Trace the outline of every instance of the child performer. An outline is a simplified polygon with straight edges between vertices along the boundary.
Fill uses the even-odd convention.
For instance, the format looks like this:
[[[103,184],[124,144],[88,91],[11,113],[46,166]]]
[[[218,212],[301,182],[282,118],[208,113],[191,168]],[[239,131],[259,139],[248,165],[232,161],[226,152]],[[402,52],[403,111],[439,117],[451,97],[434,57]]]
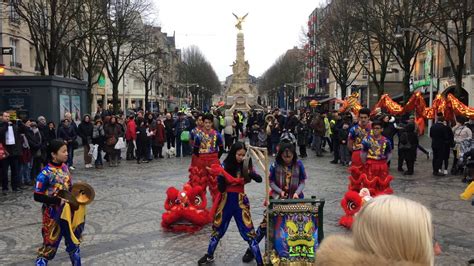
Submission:
[[[280,143],[280,147],[275,160],[270,167],[270,174],[269,178],[271,191],[270,192],[270,198],[275,199],[296,199],[304,197],[303,192],[305,181],[307,177],[303,163],[297,158],[296,147],[291,143],[284,143]],[[267,226],[266,215],[265,211],[263,220],[257,230],[257,235],[256,239],[259,243],[266,235],[266,228]],[[242,261],[247,263],[253,260],[254,256],[250,249],[248,249],[242,259]]]
[[[85,224],[78,226],[71,236],[68,222],[60,219],[66,201],[56,196],[58,190],[66,190],[71,191],[72,185],[71,175],[66,164],[68,157],[67,146],[63,140],[59,139],[55,139],[50,142],[49,149],[52,159],[50,163],[44,167],[37,178],[34,195],[34,200],[43,203],[42,210],[43,214],[42,221],[42,227],[43,245],[38,251],[38,255],[36,262],[36,266],[46,266],[49,260],[54,258],[62,238],[65,237],[66,251],[68,252],[72,265],[81,265],[80,251],[79,244],[72,239],[80,239]]]
[[[201,170],[205,170],[213,164],[220,164],[219,159],[223,152],[223,143],[221,135],[216,130],[212,128],[213,124],[213,114],[205,114],[203,117],[203,126],[201,130],[194,136],[193,147],[193,155],[195,158],[192,162],[192,167],[197,167]],[[207,173],[207,180],[206,184],[209,188],[213,201],[213,203],[219,193],[217,186],[217,181],[215,176],[206,171]]]
[[[385,178],[388,173],[387,161],[389,161],[391,156],[391,142],[385,136],[381,135],[382,129],[382,122],[377,120],[372,123],[372,129],[371,134],[365,138],[362,142],[362,148],[361,157],[362,163],[366,164],[367,168],[367,174],[374,177]]]
[[[214,252],[219,241],[224,235],[233,216],[242,237],[248,244],[252,254],[256,259],[258,265],[263,265],[263,263],[260,251],[251,217],[249,201],[244,191],[244,184],[249,183],[252,179],[259,183],[262,182],[262,178],[253,170],[251,160],[249,163],[249,173],[248,177],[243,177],[243,162],[247,150],[245,146],[242,142],[235,142],[232,146],[226,158],[223,163],[224,169],[229,175],[218,175],[219,190],[222,194],[218,203],[218,207],[214,217],[213,228],[207,253],[198,261],[199,265],[210,263],[214,260]]]
[[[366,108],[362,108],[359,112],[358,124],[354,125],[349,131],[349,135],[347,143],[348,148],[352,153],[352,162],[351,166],[356,167],[362,170],[364,164],[362,163],[360,155],[362,147],[362,140],[369,135],[371,127],[369,121],[370,109]]]

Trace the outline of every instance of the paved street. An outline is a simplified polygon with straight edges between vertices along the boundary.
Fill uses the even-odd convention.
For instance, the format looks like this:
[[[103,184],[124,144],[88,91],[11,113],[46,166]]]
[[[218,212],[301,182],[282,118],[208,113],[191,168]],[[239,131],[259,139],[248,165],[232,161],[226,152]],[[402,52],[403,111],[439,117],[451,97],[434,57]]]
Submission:
[[[194,234],[177,234],[163,232],[160,225],[166,189],[170,186],[175,186],[180,189],[187,180],[187,168],[191,159],[163,159],[147,164],[138,165],[134,162],[122,162],[119,167],[100,170],[84,168],[81,159],[77,156],[77,169],[74,173],[74,180],[85,180],[96,189],[96,200],[89,206],[84,239],[81,249],[83,265],[130,265],[137,264],[182,265],[196,265],[197,260],[206,252],[210,230],[210,226]],[[434,218],[436,239],[441,245],[443,253],[436,261],[436,265],[466,265],[466,261],[474,255],[474,228],[471,223],[474,216],[474,207],[468,202],[459,200],[459,195],[465,187],[458,177],[435,178],[431,176],[431,162],[427,160],[425,155],[420,154],[415,170],[416,175],[412,177],[404,177],[399,174],[393,164],[391,169],[396,178],[392,184],[396,194],[421,202],[431,210]],[[35,258],[35,251],[41,244],[40,222],[40,204],[33,201],[31,192],[24,192],[20,195],[12,194],[0,198],[0,265],[31,265]],[[303,160],[309,177],[306,185],[305,196],[315,195],[327,201],[324,211],[324,228],[326,236],[335,233],[345,233],[346,230],[338,226],[337,222],[342,213],[339,203],[343,194],[347,188],[347,173],[345,167],[329,164],[330,157],[327,152],[323,158],[309,157]],[[246,244],[241,238],[233,222],[216,252],[216,265],[241,265],[241,258],[246,248]],[[252,183],[246,187],[252,207],[252,217],[256,226],[262,220],[264,189],[263,184]],[[63,244],[51,265],[69,265],[69,260]]]

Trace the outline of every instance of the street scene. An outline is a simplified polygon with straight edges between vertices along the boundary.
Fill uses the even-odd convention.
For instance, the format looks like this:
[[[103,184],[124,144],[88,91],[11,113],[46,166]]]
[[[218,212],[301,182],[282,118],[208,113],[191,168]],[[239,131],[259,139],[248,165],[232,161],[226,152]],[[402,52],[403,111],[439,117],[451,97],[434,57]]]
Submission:
[[[237,2],[170,0],[87,0],[33,1],[4,1],[0,5],[0,45],[0,181],[0,265],[247,265],[474,265],[474,72],[474,2],[467,0],[387,0],[276,1],[241,1]]]
[[[84,242],[81,246],[82,257],[84,265],[129,265],[133,264],[146,265],[154,264],[161,265],[196,265],[196,262],[206,250],[211,231],[209,226],[194,234],[182,233],[178,234],[164,232],[160,226],[161,215],[164,211],[163,203],[166,197],[165,191],[170,186],[180,187],[187,180],[187,169],[181,166],[190,164],[190,159],[173,158],[150,163],[145,166],[125,161],[119,168],[96,171],[82,168],[74,173],[74,179],[89,182],[96,191],[96,199],[88,210]],[[436,260],[436,265],[465,265],[474,251],[472,237],[474,230],[470,224],[474,211],[468,202],[459,200],[459,194],[464,190],[464,186],[457,177],[432,178],[431,173],[420,169],[429,169],[431,162],[421,155],[420,160],[416,163],[417,175],[408,177],[395,173],[393,188],[397,195],[418,201],[429,207],[433,214],[435,237],[442,247],[443,252]],[[41,245],[39,205],[33,201],[31,193],[24,192],[19,196],[13,195],[1,198],[1,265],[29,265],[36,258],[34,251]],[[337,224],[343,212],[340,206],[340,200],[347,187],[347,169],[341,166],[329,164],[331,158],[327,156],[321,158],[311,155],[303,160],[307,168],[308,177],[306,194],[326,199],[324,210],[324,234],[349,233]],[[236,227],[232,222],[227,233],[217,248],[215,265],[245,265],[241,260],[247,246],[240,236]],[[263,216],[264,184],[252,183],[245,189],[251,203],[252,217],[256,224]],[[69,259],[61,246],[55,261],[56,265],[69,264]]]

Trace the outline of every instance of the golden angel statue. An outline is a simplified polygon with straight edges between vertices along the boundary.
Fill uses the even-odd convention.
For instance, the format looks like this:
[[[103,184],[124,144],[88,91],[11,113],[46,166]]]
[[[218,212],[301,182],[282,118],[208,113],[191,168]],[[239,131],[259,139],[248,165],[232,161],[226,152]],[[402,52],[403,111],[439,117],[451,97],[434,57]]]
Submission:
[[[236,14],[232,13],[237,20],[237,24],[235,26],[238,30],[242,30],[242,24],[247,16],[248,14],[248,13],[242,17],[238,17]]]

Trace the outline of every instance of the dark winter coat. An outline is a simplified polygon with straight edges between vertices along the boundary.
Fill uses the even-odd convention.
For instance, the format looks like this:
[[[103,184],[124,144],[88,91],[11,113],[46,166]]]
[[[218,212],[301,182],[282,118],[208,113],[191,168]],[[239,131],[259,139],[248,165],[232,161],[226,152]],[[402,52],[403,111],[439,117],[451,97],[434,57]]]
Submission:
[[[92,136],[93,130],[93,125],[90,121],[88,122],[84,122],[84,119],[78,127],[78,135],[82,140],[83,145],[87,145],[91,143]]]
[[[63,125],[59,128],[58,133],[58,138],[60,138],[64,140],[65,141],[75,141],[77,138],[77,133],[75,129],[72,125],[72,124],[67,127]]]
[[[25,133],[25,135],[28,141],[28,144],[30,148],[33,155],[35,155],[37,151],[41,149],[42,147],[42,139],[41,132],[39,131],[36,133],[34,133],[32,129],[27,129]]]
[[[165,119],[164,122],[165,130],[167,135],[169,136],[173,136],[175,131],[175,126],[174,128],[175,122],[173,118],[169,118],[171,119]]]
[[[347,145],[347,141],[349,133],[349,128],[345,129],[341,127],[342,128],[338,130],[338,140],[341,145]]]
[[[287,122],[285,128],[293,133],[295,132],[297,125],[298,127],[299,122],[298,118],[294,115],[287,119]]]
[[[24,130],[25,127],[20,121],[18,125],[14,124],[12,124],[14,135],[15,140],[15,144],[13,145],[5,145],[5,138],[8,131],[8,123],[2,122],[0,124],[0,141],[6,148],[7,151],[10,156],[20,156],[22,153],[22,149],[20,135],[20,129]]]
[[[308,123],[299,122],[296,128],[297,140],[297,145],[299,146],[308,145],[308,141],[310,133],[310,130],[308,125],[306,124]]]
[[[105,133],[103,125],[99,124],[93,126],[92,140],[92,144],[97,145],[99,145],[100,148],[103,149],[105,144]]]

